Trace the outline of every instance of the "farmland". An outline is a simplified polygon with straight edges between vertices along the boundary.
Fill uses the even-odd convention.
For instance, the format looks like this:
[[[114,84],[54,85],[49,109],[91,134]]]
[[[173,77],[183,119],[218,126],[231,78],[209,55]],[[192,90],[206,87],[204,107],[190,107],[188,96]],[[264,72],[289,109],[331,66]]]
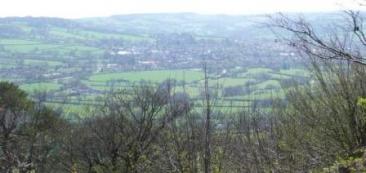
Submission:
[[[0,80],[8,80],[20,85],[20,88],[30,93],[47,92],[47,99],[50,105],[68,108],[73,112],[84,106],[94,102],[97,97],[105,95],[111,89],[126,89],[146,83],[158,86],[167,80],[173,81],[173,92],[185,92],[199,104],[204,83],[204,75],[202,71],[203,63],[207,64],[210,90],[221,100],[221,104],[250,105],[251,100],[258,100],[265,105],[269,100],[275,97],[283,98],[284,94],[281,84],[289,80],[295,80],[302,84],[309,80],[309,75],[291,50],[274,42],[268,36],[267,41],[259,40],[261,44],[248,38],[244,39],[230,34],[232,29],[240,29],[240,26],[219,31],[192,24],[198,30],[183,32],[178,30],[166,30],[162,27],[156,28],[149,26],[148,18],[138,16],[139,20],[133,20],[129,23],[121,22],[119,17],[112,17],[109,21],[112,28],[98,25],[100,19],[90,19],[72,20],[48,18],[17,18],[10,21],[6,19],[0,19],[0,70]],[[183,22],[172,17],[163,22],[176,24]],[[140,27],[131,24],[136,22],[141,23]],[[203,18],[203,22],[212,22]],[[244,26],[252,26],[247,22]]]

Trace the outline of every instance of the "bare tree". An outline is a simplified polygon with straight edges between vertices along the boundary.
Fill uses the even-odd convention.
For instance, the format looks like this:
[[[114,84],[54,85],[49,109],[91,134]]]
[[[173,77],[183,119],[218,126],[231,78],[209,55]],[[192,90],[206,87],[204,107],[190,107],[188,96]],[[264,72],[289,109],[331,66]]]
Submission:
[[[301,54],[327,60],[343,60],[363,65],[366,65],[365,58],[365,53],[363,49],[366,45],[366,39],[364,31],[364,17],[361,12],[350,11],[346,11],[345,20],[338,20],[339,23],[330,25],[320,33],[311,23],[302,17],[290,17],[280,13],[280,14],[270,17],[270,23],[267,25],[274,30],[276,34],[288,43],[292,47],[296,48]],[[291,34],[291,36],[282,36],[284,31]]]
[[[56,139],[54,135],[58,132],[57,129],[60,122],[54,111],[53,111],[45,106],[40,102],[36,103],[28,99],[26,93],[13,84],[5,82],[0,82],[0,164],[0,171],[6,173],[16,171],[23,173],[34,171],[44,172],[50,168],[46,166],[51,162],[50,157],[52,156],[51,151],[55,146]]]
[[[209,87],[209,81],[207,68],[207,64],[205,62],[203,67],[204,75],[204,84],[205,104],[205,129],[204,144],[205,148],[204,157],[204,172],[207,173],[211,173],[211,128],[211,101]]]
[[[182,115],[188,107],[183,102],[172,105],[168,104],[171,91],[169,85],[166,87],[155,87],[148,84],[144,84],[133,88],[132,90],[128,89],[115,91],[106,96],[104,105],[95,109],[91,112],[92,116],[82,121],[80,128],[75,128],[74,137],[70,140],[75,140],[76,144],[68,152],[71,161],[76,159],[74,163],[68,161],[69,168],[73,167],[75,162],[80,165],[76,165],[77,169],[89,172],[150,172],[153,167],[151,166],[156,150],[153,149],[163,132],[173,120]],[[72,144],[72,142],[66,145]]]
[[[343,20],[339,18],[338,23],[334,23],[328,24],[326,28],[313,25],[302,17],[296,18],[287,16],[283,14],[279,14],[271,17],[271,21],[269,25],[278,35],[288,34],[280,37],[298,52],[300,57],[307,57],[309,64],[309,68],[312,73],[312,83],[306,86],[293,86],[287,92],[288,107],[286,107],[281,120],[285,132],[281,132],[287,148],[293,151],[286,153],[292,157],[285,160],[292,162],[294,166],[291,170],[305,171],[321,167],[331,163],[338,157],[346,157],[350,155],[358,148],[365,146],[365,127],[364,113],[357,104],[357,100],[361,97],[365,97],[365,77],[366,61],[364,49],[366,45],[363,23],[364,19],[363,13],[352,11],[345,11]]]

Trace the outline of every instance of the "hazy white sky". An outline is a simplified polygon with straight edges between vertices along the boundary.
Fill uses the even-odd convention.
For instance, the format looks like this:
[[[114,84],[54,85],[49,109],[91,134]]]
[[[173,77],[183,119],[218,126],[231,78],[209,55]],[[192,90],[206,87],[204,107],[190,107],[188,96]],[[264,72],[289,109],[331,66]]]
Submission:
[[[46,16],[70,18],[74,18],[100,16],[106,16],[119,14],[142,13],[154,13],[177,12],[191,12],[207,14],[248,14],[271,13],[280,11],[289,12],[315,12],[339,10],[343,8],[354,8],[355,6],[353,2],[355,0],[2,0],[0,8],[0,16]]]

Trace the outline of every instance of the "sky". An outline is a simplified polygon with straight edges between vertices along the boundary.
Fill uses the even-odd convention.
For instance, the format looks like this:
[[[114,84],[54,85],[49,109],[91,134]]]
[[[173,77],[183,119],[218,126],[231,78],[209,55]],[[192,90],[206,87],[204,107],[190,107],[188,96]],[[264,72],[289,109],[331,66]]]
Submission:
[[[0,8],[0,17],[15,16],[33,16],[37,17],[41,16],[71,18],[78,18],[89,17],[106,16],[124,14],[147,13],[169,13],[190,12],[204,14],[227,14],[231,15],[248,14],[267,14],[277,12],[320,12],[337,11],[335,10],[361,8],[353,2],[357,0],[2,0]]]

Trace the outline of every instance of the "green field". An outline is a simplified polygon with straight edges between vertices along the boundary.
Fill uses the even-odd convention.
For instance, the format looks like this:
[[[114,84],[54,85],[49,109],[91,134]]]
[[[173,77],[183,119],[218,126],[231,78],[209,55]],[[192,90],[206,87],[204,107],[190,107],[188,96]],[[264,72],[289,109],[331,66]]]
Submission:
[[[0,39],[0,44],[6,44],[10,46],[10,45],[25,44],[23,45],[28,44],[37,44],[38,42],[30,40],[16,39]]]
[[[149,41],[152,39],[151,38],[143,36],[138,35],[126,34],[117,34],[100,32],[84,30],[76,30],[68,31],[67,29],[61,28],[53,27],[50,32],[52,35],[66,39],[70,39],[81,40],[85,41],[86,40],[106,39],[120,39],[130,41]]]
[[[224,87],[241,86],[245,85],[248,82],[256,81],[255,79],[249,78],[219,78],[221,79],[213,80],[212,80],[211,84],[219,83],[220,84],[224,86]]]
[[[49,82],[41,82],[43,83],[38,83],[24,84],[20,86],[20,88],[28,92],[41,91],[52,91],[60,89],[61,85],[55,83]]]
[[[304,69],[285,69],[287,70],[281,69],[280,72],[282,74],[290,75],[301,76],[308,76],[310,75],[308,70]]]
[[[29,59],[25,59],[24,62],[24,64],[29,65],[43,65],[54,66],[58,66],[63,65],[63,63],[58,61],[47,60],[43,60]]]
[[[89,79],[92,82],[104,82],[120,80],[125,81],[134,82],[138,82],[142,80],[154,82],[162,82],[165,80],[170,79],[174,79],[179,81],[183,81],[184,80],[187,82],[191,82],[201,80],[203,79],[203,75],[201,71],[197,70],[159,70],[157,71],[141,71],[133,72],[111,73],[104,73],[92,75]]]
[[[138,85],[140,81],[149,82],[153,84],[158,84],[168,79],[173,79],[178,81],[173,89],[173,92],[186,92],[193,98],[200,98],[204,87],[203,74],[201,70],[197,69],[187,69],[185,70],[166,70],[144,71],[119,72],[111,73],[97,73],[93,74],[86,79],[81,81],[82,84],[89,88],[100,91],[107,91],[113,88],[127,89],[135,85]],[[303,70],[299,69],[293,69],[282,72],[288,74],[289,76],[279,78],[278,74],[273,71],[273,70],[265,68],[256,68],[252,69],[247,69],[242,72],[243,75],[248,77],[225,77],[217,78],[210,77],[209,84],[213,91],[217,91],[219,96],[223,96],[222,90],[227,87],[249,87],[252,92],[247,94],[239,94],[235,96],[227,96],[223,98],[227,99],[266,100],[280,97],[280,98],[284,97],[284,93],[281,88],[280,81],[282,79],[288,79],[290,75],[298,75]],[[32,92],[37,90],[46,91],[56,91],[66,93],[72,93],[72,91],[58,91],[64,85],[54,82],[42,82],[40,83],[26,83],[21,85],[20,87],[28,92]],[[24,62],[28,64],[36,64],[61,65],[62,63],[57,61],[51,62],[52,61],[33,60],[29,59]],[[81,95],[74,98],[69,96],[68,98],[76,102],[80,99],[92,101],[100,95],[89,94],[87,95]],[[73,106],[69,106],[71,111],[80,110],[80,105],[75,105]],[[262,74],[266,74],[271,77],[268,79],[261,79]],[[243,103],[234,103],[225,100],[223,104],[245,104]]]
[[[93,47],[85,46],[78,44],[73,45],[71,44],[58,44],[35,41],[16,39],[0,39],[0,45],[3,44],[3,46],[4,50],[16,53],[36,53],[42,51],[44,51],[59,52],[64,54],[69,53],[73,51],[80,52],[86,51],[96,53],[101,53],[104,51],[100,49]]]
[[[96,90],[110,90],[112,87],[117,88],[127,88],[137,84],[141,81],[145,81],[155,83],[160,83],[168,79],[174,79],[178,81],[182,81],[185,80],[185,86],[181,83],[176,84],[175,92],[181,92],[185,91],[193,97],[198,97],[204,86],[203,75],[201,71],[193,69],[194,70],[168,70],[146,71],[131,72],[111,73],[101,73],[90,76],[88,80],[83,81],[84,84]],[[238,98],[246,99],[250,98],[255,99],[271,99],[276,95],[283,96],[283,93],[278,91],[281,90],[280,79],[276,74],[272,73],[272,69],[260,68],[255,68],[253,69],[248,69],[243,75],[251,77],[232,77],[210,78],[209,83],[210,87],[215,90],[218,90],[221,96],[221,90],[226,87],[251,87],[249,88],[255,92],[249,95],[243,95],[230,98],[240,99]],[[271,77],[272,74],[275,75],[271,78],[262,80],[258,74],[267,74]],[[113,85],[108,85],[108,83],[113,83]]]

